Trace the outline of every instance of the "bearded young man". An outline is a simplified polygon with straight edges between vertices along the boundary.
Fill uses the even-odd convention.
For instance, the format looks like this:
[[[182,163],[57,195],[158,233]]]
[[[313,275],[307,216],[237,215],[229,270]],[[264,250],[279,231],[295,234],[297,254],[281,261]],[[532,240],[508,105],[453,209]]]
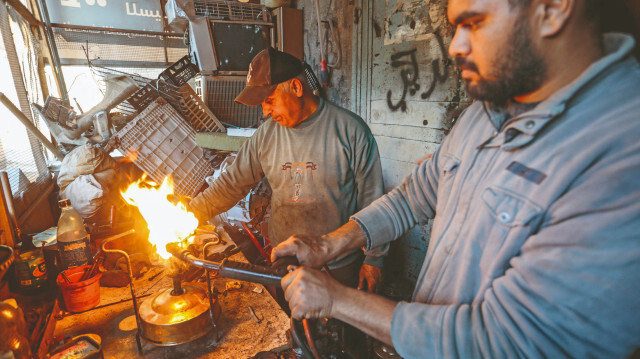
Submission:
[[[632,55],[634,40],[625,34],[599,34],[597,0],[449,0],[448,19],[457,28],[448,52],[456,59],[469,94],[477,99],[461,116],[452,131],[432,157],[421,164],[396,189],[356,214],[344,226],[322,237],[293,236],[272,251],[273,258],[296,253],[301,265],[281,281],[295,318],[336,317],[391,345],[405,358],[435,357],[490,358],[626,357],[640,345],[640,105],[640,67]],[[313,268],[343,251],[360,246],[374,246],[394,240],[411,227],[434,218],[429,246],[411,303],[399,302],[345,288]]]
[[[379,155],[376,142],[367,125],[360,117],[315,95],[307,82],[302,63],[293,56],[269,47],[255,56],[250,65],[245,88],[234,101],[249,106],[262,105],[263,115],[269,118],[241,148],[235,160],[214,183],[190,202],[189,207],[202,222],[230,209],[265,177],[272,189],[269,240],[274,246],[296,233],[308,234],[331,231],[346,223],[351,215],[368,205],[383,194],[383,182]],[[388,245],[368,250],[364,259],[360,248],[345,253],[328,264],[334,276],[346,285],[374,291],[381,280],[381,268]]]

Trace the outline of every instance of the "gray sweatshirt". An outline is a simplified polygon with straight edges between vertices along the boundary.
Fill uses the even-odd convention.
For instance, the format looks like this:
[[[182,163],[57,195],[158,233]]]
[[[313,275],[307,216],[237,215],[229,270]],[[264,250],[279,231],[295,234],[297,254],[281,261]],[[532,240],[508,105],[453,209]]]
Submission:
[[[235,161],[212,185],[190,202],[191,209],[210,218],[229,209],[242,199],[265,175],[272,189],[271,216],[269,224],[269,238],[273,247],[294,234],[308,234],[321,235],[331,231],[346,223],[351,215],[368,205],[383,194],[383,182],[379,154],[375,140],[365,122],[357,115],[321,99],[318,109],[309,118],[292,128],[283,127],[270,119],[262,125],[240,150]],[[365,263],[381,267],[388,244],[367,252]],[[348,264],[357,258],[356,251],[331,263],[330,267],[335,268]]]
[[[606,34],[605,41],[606,56],[594,63],[577,79],[529,111],[509,119],[486,104],[477,101],[468,108],[433,157],[419,166],[394,190],[354,216],[368,236],[368,245],[375,246],[396,238],[413,226],[434,217],[431,239],[411,303],[402,302],[395,308],[391,330],[393,343],[400,355],[406,358],[466,358],[479,357],[496,358],[625,357],[640,344],[640,65],[631,55],[633,38],[620,34]]]

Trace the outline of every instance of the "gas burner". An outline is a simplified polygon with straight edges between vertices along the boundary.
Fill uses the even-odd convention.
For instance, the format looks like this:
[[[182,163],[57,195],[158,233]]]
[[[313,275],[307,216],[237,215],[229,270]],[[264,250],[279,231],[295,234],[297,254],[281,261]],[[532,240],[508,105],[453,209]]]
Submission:
[[[113,240],[133,232],[132,230],[103,241],[101,248],[103,252],[120,254],[126,258],[129,281],[137,326],[137,332],[136,336],[138,351],[142,353],[142,340],[157,346],[174,346],[190,342],[204,336],[212,330],[217,330],[216,322],[221,312],[220,306],[213,294],[209,272],[206,270],[207,284],[206,290],[199,286],[182,284],[182,274],[184,267],[180,262],[173,259],[168,262],[168,272],[173,281],[173,287],[163,289],[154,295],[144,300],[139,307],[135,294],[130,259],[127,253],[121,250],[107,249],[106,245]]]

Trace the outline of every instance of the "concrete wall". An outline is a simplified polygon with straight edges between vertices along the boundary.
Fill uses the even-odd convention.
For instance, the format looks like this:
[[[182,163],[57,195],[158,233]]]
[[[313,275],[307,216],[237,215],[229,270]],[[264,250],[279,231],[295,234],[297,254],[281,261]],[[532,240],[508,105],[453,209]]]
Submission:
[[[330,67],[330,82],[325,91],[327,99],[346,108],[350,108],[352,100],[350,96],[351,88],[352,64],[352,44],[354,24],[356,17],[354,12],[356,8],[354,0],[319,0],[319,12],[322,22],[321,27],[325,41],[324,50],[329,64],[335,64],[335,67]],[[305,59],[316,72],[316,76],[320,79],[320,62],[321,58],[320,43],[315,4],[314,0],[299,0],[293,5],[304,12],[304,49]],[[332,32],[328,22],[334,26]]]
[[[416,165],[418,161],[433,153],[451,128],[452,120],[469,104],[457,71],[447,52],[453,31],[446,19],[446,0],[322,0],[319,13],[335,22],[342,53],[340,66],[334,69],[327,95],[329,99],[360,114],[367,122],[375,136],[380,150],[386,190],[390,190],[401,183],[403,179]],[[430,227],[430,223],[413,229],[393,244],[386,266],[388,277],[415,281],[427,249]],[[298,1],[297,8],[304,9],[305,29],[305,57],[311,65],[319,64],[319,45],[313,0]]]

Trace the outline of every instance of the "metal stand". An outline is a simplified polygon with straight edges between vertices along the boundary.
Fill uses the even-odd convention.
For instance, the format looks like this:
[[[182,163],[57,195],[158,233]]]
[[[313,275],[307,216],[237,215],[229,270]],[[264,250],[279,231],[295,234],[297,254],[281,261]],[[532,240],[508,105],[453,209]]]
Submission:
[[[103,240],[101,246],[101,250],[105,253],[116,253],[121,255],[125,257],[126,259],[128,275],[129,275],[129,282],[134,309],[137,327],[136,339],[137,343],[138,350],[142,355],[141,335],[143,338],[141,320],[139,313],[137,299],[135,295],[132,272],[130,258],[128,254],[124,251],[115,249],[106,249],[106,244],[114,240],[125,236],[131,234],[135,233],[135,229],[130,229],[130,230]]]
[[[215,338],[217,342],[219,339],[219,334],[217,326],[215,320],[213,310],[213,298],[214,294],[212,288],[212,286],[209,269],[205,268],[205,274],[207,281],[207,288],[210,306],[210,311],[209,309],[211,323],[215,332]],[[221,240],[219,236],[215,233],[216,240],[212,242],[206,243],[203,247],[202,253],[203,259],[206,259],[206,249],[210,246],[219,244]],[[217,293],[216,298],[217,300]]]

